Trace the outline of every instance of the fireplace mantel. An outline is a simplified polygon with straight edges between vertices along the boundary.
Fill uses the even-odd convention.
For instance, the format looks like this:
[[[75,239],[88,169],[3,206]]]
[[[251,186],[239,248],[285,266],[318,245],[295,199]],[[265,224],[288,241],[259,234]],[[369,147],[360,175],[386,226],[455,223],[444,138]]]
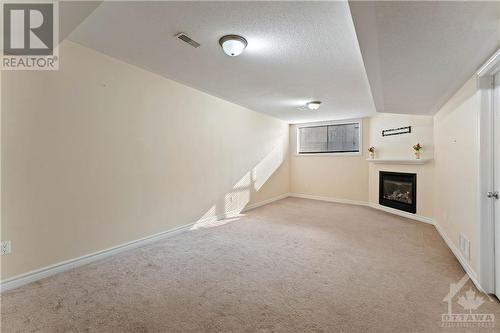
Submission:
[[[433,160],[431,159],[367,159],[367,161],[372,163],[379,164],[399,164],[418,165],[423,165]]]

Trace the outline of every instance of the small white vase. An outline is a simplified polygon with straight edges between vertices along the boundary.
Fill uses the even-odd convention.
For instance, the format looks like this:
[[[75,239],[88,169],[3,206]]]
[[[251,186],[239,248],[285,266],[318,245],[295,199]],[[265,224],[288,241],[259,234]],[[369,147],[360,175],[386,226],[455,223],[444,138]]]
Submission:
[[[419,150],[417,151],[415,151],[415,155],[416,159],[420,159],[421,157],[421,151]]]
[[[371,159],[374,159],[375,157],[375,152],[369,152],[369,155]]]

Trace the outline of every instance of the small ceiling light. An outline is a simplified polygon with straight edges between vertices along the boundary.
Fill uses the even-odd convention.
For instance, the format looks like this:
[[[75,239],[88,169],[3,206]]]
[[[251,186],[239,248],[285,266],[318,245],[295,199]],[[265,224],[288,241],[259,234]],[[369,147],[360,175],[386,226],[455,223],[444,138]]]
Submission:
[[[219,43],[223,49],[223,50],[227,55],[232,56],[237,56],[241,54],[244,50],[248,44],[245,38],[242,37],[237,35],[227,35],[220,38]]]
[[[312,110],[316,110],[319,109],[320,105],[321,105],[321,101],[311,101],[306,104],[308,108],[308,109]]]

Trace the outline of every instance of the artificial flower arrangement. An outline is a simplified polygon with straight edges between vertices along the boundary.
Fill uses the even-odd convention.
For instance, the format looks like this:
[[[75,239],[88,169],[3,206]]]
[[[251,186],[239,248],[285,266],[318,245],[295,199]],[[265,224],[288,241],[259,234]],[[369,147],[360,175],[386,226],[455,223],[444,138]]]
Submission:
[[[372,157],[372,160],[375,156],[375,147],[371,146],[373,147],[368,148],[368,151],[371,159]]]
[[[419,143],[417,143],[417,144],[413,146],[414,151],[416,158],[416,159],[420,159],[421,154],[422,150],[422,145]]]

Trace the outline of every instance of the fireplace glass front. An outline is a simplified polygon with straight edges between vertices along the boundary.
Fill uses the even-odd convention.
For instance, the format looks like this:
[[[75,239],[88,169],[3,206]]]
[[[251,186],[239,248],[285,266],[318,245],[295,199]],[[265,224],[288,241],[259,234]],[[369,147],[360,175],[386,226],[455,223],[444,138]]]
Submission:
[[[379,203],[385,206],[405,211],[412,213],[416,213],[416,174],[380,171],[379,182]]]

